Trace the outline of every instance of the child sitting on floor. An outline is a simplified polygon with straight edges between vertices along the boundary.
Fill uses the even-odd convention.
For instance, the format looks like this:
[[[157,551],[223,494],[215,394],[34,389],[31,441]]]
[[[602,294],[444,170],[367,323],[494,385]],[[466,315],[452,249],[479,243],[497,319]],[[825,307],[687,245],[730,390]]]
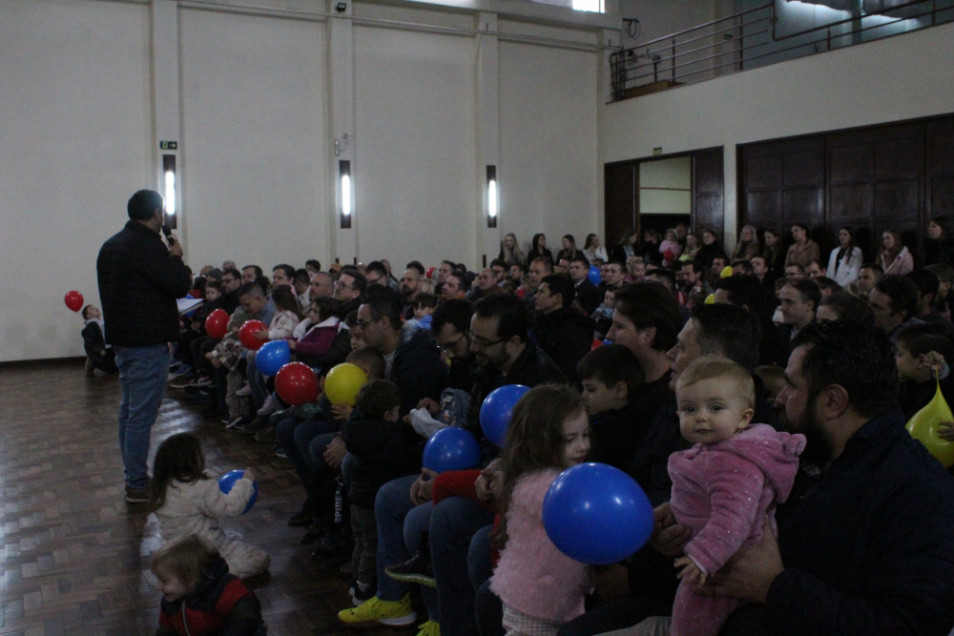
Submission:
[[[221,528],[219,520],[224,517],[237,517],[243,513],[254,491],[254,475],[250,469],[246,469],[243,478],[236,481],[228,494],[222,492],[217,481],[205,473],[205,456],[198,437],[190,432],[174,434],[162,442],[157,451],[154,464],[154,474],[150,487],[150,508],[156,514],[163,539],[168,542],[194,532],[213,543],[229,565],[229,569],[239,578],[247,578],[264,572],[268,569],[270,558],[266,552],[229,535]]]
[[[114,358],[114,352],[111,346],[105,343],[104,326],[101,312],[95,305],[88,305],[82,309],[82,316],[84,320],[84,327],[81,333],[84,341],[84,349],[87,355],[85,366],[87,375],[92,375],[95,368],[107,373],[114,374],[118,372]]]
[[[228,566],[212,543],[196,534],[189,534],[165,545],[153,555],[149,568],[158,580],[158,587],[163,595],[160,608],[158,636],[198,636],[220,634],[260,636],[267,632],[261,614],[261,607],[253,592],[237,577],[229,573]]]

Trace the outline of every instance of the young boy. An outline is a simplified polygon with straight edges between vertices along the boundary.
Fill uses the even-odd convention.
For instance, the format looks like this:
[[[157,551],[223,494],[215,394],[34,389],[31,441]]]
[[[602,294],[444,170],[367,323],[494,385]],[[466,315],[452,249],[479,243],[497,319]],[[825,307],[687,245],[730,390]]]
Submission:
[[[101,312],[95,305],[88,305],[82,309],[82,316],[84,320],[84,327],[81,333],[84,341],[84,349],[87,355],[85,365],[86,375],[92,375],[95,368],[110,374],[119,372],[114,360],[114,352],[111,346],[106,344],[104,334],[104,326]]]
[[[158,580],[158,588],[163,594],[160,610],[158,636],[229,634],[245,634],[264,635],[267,631],[261,615],[260,604],[252,591],[237,577],[229,573],[227,564],[210,542],[196,534],[190,534],[169,543],[158,550],[152,558],[150,568]]]
[[[602,304],[596,308],[591,317],[594,321],[596,326],[594,336],[596,338],[602,340],[612,325],[612,319],[615,306],[615,300],[616,292],[612,289],[606,289],[604,293],[604,298]]]
[[[899,331],[896,344],[896,363],[901,383],[899,403],[907,421],[934,397],[937,387],[935,380],[935,372],[939,380],[941,391],[949,405],[954,405],[954,376],[946,360],[954,360],[954,337],[948,328],[935,324],[919,324],[907,327]]]
[[[626,471],[636,450],[643,440],[649,423],[635,422],[635,405],[630,398],[643,381],[643,372],[635,355],[623,345],[604,345],[588,352],[578,363],[577,373],[582,385],[582,398],[590,420],[592,443],[590,454],[592,461],[606,463]]]
[[[347,480],[351,514],[351,525],[355,543],[352,558],[354,599],[356,604],[374,596],[376,592],[376,569],[377,533],[374,512],[374,501],[378,490],[387,482],[412,470],[404,424],[399,419],[401,397],[399,388],[391,380],[370,380],[358,393],[355,409],[346,423],[342,425],[341,436],[352,459]]]
[[[434,294],[421,292],[413,299],[413,319],[406,321],[403,331],[403,338],[405,341],[410,339],[416,331],[422,330],[430,334],[432,321],[432,317],[437,305],[437,298]]]
[[[751,424],[755,403],[754,379],[743,367],[725,358],[704,355],[680,373],[675,387],[681,435],[694,447],[673,453],[669,458],[668,469],[672,482],[671,508],[677,522],[692,530],[692,539],[684,546],[684,556],[675,560],[680,582],[674,602],[670,635],[716,636],[727,617],[740,604],[736,598],[711,598],[697,594],[695,588],[720,569],[741,546],[756,543],[761,539],[765,520],[769,520],[772,533],[777,531],[774,518],[775,505],[788,499],[798,468],[798,458],[806,443],[805,436],[778,432],[764,424]]]

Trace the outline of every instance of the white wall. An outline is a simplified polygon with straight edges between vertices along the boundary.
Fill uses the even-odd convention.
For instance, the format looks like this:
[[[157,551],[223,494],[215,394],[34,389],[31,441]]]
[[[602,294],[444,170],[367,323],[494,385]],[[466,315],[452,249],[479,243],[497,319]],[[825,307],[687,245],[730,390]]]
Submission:
[[[183,238],[190,264],[196,269],[207,263],[217,266],[227,259],[258,264],[268,271],[283,261],[301,268],[307,259],[316,257],[325,262],[330,250],[329,233],[333,195],[329,195],[331,143],[326,131],[325,48],[323,23],[192,10],[180,10],[182,121],[181,165]]]
[[[26,0],[0,3],[0,138],[5,150],[0,176],[5,227],[0,244],[7,270],[3,285],[6,301],[0,311],[0,362],[82,355],[79,318],[64,307],[63,294],[74,288],[99,305],[94,262],[101,243],[125,224],[125,201],[137,188],[159,188],[159,140],[179,141],[180,233],[189,264],[196,268],[228,259],[269,267],[284,261],[299,267],[312,256],[325,263],[386,257],[398,268],[414,257],[431,266],[450,256],[477,268],[482,253],[493,256],[502,233],[514,230],[523,241],[533,232],[584,234],[597,228],[600,172],[597,149],[599,55],[594,44],[609,18],[587,14],[573,25],[571,11],[549,7],[524,7],[504,17],[509,5],[502,2],[500,33],[480,32],[497,14],[470,10],[437,9],[423,4],[390,5],[363,2],[342,16],[311,0],[259,0],[211,3],[201,9],[179,7],[171,0]],[[354,230],[337,229],[334,139],[349,134],[344,156],[352,161],[356,205]],[[496,162],[501,189],[501,220],[497,230],[485,229],[482,170],[489,156]],[[482,55],[480,46],[499,47],[500,55]],[[532,24],[535,11],[549,24]]]
[[[373,27],[355,27],[355,162],[352,173],[355,183],[355,218],[360,261],[388,258],[399,275],[403,265],[414,257],[430,265],[455,255],[472,263],[474,258],[472,218],[479,207],[475,160],[473,40],[460,36],[397,31]]]
[[[4,302],[0,306],[0,360],[50,358],[81,354],[81,318],[64,307],[63,296],[68,290],[77,290],[90,302],[98,304],[95,263],[100,244],[124,225],[126,199],[152,176],[149,62],[149,6],[73,0],[46,0],[42,2],[0,2],[0,141],[4,154],[0,167],[0,212],[4,221],[0,247],[5,271],[2,284]]]
[[[501,165],[498,170],[501,192],[501,218],[502,234],[514,232],[521,244],[528,242],[536,232],[546,232],[549,246],[559,246],[559,237],[567,233],[573,234],[581,245],[586,234],[597,231],[597,222],[603,215],[597,210],[601,173],[596,142],[598,89],[596,67],[598,59],[596,53],[568,50],[555,50],[533,45],[507,42],[500,45],[500,93],[508,97],[500,103],[500,145]]]

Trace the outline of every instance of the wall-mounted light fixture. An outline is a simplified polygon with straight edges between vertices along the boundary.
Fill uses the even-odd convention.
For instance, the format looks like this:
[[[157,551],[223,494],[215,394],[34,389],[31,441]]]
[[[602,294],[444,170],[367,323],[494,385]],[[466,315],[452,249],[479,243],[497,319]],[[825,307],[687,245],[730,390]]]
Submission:
[[[170,228],[175,229],[178,227],[177,220],[177,184],[176,155],[170,154],[164,154],[162,157],[163,169],[163,195],[165,202],[165,222]]]
[[[499,203],[498,197],[496,173],[496,168],[493,164],[486,167],[486,180],[487,220],[488,228],[497,228],[498,207]]]
[[[350,171],[350,160],[340,160],[339,165],[340,199],[340,229],[350,229],[352,226],[353,200],[353,192]]]

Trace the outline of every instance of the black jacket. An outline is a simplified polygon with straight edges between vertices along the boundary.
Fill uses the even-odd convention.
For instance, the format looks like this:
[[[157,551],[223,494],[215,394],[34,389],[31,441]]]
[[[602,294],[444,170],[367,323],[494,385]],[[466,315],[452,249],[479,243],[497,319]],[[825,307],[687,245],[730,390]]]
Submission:
[[[575,286],[575,299],[579,304],[587,316],[591,315],[595,310],[602,300],[600,290],[593,283],[585,278],[582,282]]]
[[[98,286],[102,303],[107,343],[114,345],[133,347],[155,345],[177,340],[180,334],[176,299],[184,296],[191,290],[191,279],[188,269],[179,257],[171,255],[157,232],[136,221],[128,221],[124,229],[103,243],[97,261]]]
[[[576,368],[579,361],[592,347],[595,326],[594,321],[573,308],[564,307],[548,314],[541,314],[537,317],[534,331],[537,345],[549,355],[567,378],[576,379]]]
[[[369,420],[364,418],[359,411],[355,410],[349,420],[342,425],[341,436],[345,442],[348,453],[355,457],[349,484],[348,496],[351,503],[360,507],[373,510],[375,497],[381,486],[393,479],[415,472],[419,466],[417,450],[408,447],[407,425],[400,422],[391,422],[383,420]]]

